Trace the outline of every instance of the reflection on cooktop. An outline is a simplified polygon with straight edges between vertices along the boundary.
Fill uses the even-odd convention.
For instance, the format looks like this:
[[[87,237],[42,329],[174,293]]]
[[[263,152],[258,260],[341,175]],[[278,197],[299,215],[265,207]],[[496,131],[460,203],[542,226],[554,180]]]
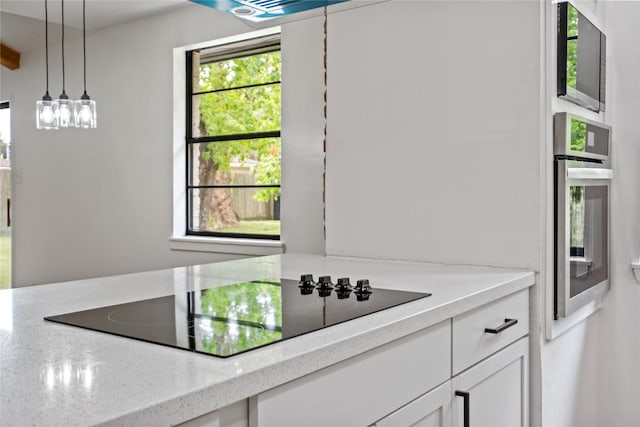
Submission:
[[[221,357],[227,357],[337,324],[428,296],[431,294],[372,288],[367,279],[358,281],[358,285],[352,287],[348,279],[342,278],[334,286],[329,276],[322,276],[316,284],[311,275],[303,275],[300,282],[288,279],[272,280],[268,279],[239,283],[215,288],[97,308],[54,316],[45,317],[46,320]]]

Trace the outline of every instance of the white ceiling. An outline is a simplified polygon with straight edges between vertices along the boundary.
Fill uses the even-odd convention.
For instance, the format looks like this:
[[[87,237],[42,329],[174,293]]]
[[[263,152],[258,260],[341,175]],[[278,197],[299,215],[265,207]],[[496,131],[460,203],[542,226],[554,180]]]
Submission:
[[[20,52],[24,52],[42,47],[44,43],[44,0],[0,0],[0,41],[9,47]],[[192,4],[187,0],[86,0],[86,22],[87,32],[92,32],[118,24],[165,12]],[[82,21],[82,0],[65,0],[65,36],[73,37],[81,35]],[[49,36],[55,40],[61,29],[61,0],[48,0]]]

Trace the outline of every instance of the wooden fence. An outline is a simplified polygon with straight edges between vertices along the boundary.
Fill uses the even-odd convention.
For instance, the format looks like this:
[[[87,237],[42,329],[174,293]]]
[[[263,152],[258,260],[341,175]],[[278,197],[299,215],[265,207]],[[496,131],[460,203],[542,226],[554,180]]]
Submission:
[[[245,189],[237,189],[232,192],[232,202],[235,209],[241,217],[241,220],[269,220],[274,219],[274,201],[264,202],[256,201],[253,197],[260,190],[249,188]],[[255,185],[255,177],[252,172],[234,171],[232,179],[233,184],[238,185]]]

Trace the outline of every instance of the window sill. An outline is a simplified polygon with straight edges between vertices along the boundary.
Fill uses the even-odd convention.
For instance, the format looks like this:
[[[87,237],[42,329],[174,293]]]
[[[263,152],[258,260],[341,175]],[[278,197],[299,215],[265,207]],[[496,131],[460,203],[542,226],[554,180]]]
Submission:
[[[219,253],[256,256],[280,254],[284,252],[285,245],[282,241],[270,240],[248,239],[225,238],[219,237],[184,236],[174,236],[169,238],[170,245],[170,250]]]

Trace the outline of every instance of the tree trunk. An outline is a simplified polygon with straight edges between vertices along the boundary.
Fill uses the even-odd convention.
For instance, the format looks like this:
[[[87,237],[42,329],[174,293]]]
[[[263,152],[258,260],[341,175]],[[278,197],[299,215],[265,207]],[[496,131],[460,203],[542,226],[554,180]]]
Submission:
[[[239,227],[239,217],[234,208],[232,203],[231,190],[218,188],[213,190],[211,206],[211,212],[214,219],[214,225],[213,229],[217,230],[230,227]],[[223,185],[231,183],[231,174],[228,172],[223,172],[217,171],[215,178],[215,185]]]
[[[199,226],[199,230],[220,230],[226,228],[239,226],[239,216],[235,211],[232,202],[230,189],[201,189],[199,195],[200,199]],[[228,172],[219,172],[219,165],[210,159],[206,159],[203,155],[208,149],[208,144],[200,144],[198,177],[200,185],[228,185],[231,181],[231,174]]]
[[[199,144],[199,159],[198,182],[200,185],[212,183],[216,173],[217,165],[211,160],[206,159],[203,155],[207,148],[207,144]],[[212,191],[205,189],[199,189],[199,206],[198,229],[201,231],[206,231],[211,229],[209,222],[212,199]]]

